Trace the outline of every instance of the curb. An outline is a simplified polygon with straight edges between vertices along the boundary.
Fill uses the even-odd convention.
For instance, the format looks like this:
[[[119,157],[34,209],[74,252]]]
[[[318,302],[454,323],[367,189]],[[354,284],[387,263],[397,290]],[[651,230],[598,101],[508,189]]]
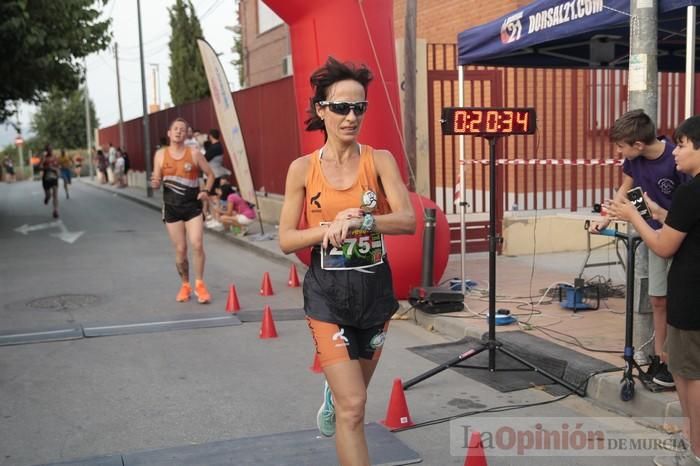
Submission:
[[[294,257],[275,252],[260,246],[253,241],[237,237],[224,231],[215,231],[204,227],[205,233],[219,237],[248,250],[263,258],[273,261],[285,266],[294,264],[303,271],[307,269],[306,265]],[[161,203],[154,199],[145,198],[141,196],[106,186],[101,185],[89,180],[83,180],[83,183],[87,186],[114,194],[120,197],[134,202],[157,211],[161,211]],[[273,225],[267,225],[272,229]]]
[[[598,406],[620,415],[625,415],[633,418],[637,421],[649,425],[648,418],[664,419],[664,424],[653,424],[649,427],[667,431],[669,427],[666,421],[670,418],[682,418],[680,403],[675,392],[667,392],[653,393],[644,388],[639,380],[635,385],[635,394],[632,400],[623,403],[620,398],[620,382],[622,376],[621,372],[605,373],[595,375],[589,380],[586,390],[586,398]],[[437,315],[425,313],[417,309],[413,309],[414,322],[429,331],[436,332],[456,340],[468,337],[480,339],[484,333],[483,329],[467,328],[460,319],[441,317]]]

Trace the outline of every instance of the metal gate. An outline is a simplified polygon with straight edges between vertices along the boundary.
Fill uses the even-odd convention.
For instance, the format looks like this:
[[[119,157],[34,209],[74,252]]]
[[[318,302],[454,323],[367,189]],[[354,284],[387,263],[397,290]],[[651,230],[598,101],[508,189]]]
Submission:
[[[478,137],[464,136],[465,154],[465,164],[460,171],[459,150],[459,136],[442,136],[440,125],[441,108],[459,105],[459,86],[453,53],[455,49],[449,44],[431,44],[429,48],[427,77],[428,83],[428,103],[431,188],[431,197],[447,216],[450,225],[451,253],[460,252],[460,201],[466,202],[467,219],[465,223],[466,252],[480,252],[488,250],[489,176],[488,170],[489,148],[487,139]],[[501,70],[464,70],[464,106],[485,107],[502,105]],[[496,202],[497,235],[502,233],[503,207],[504,203],[503,192],[504,173],[503,166],[497,166]],[[460,172],[464,177],[465,192],[459,193],[459,180]],[[502,149],[498,145],[496,157],[501,159]]]

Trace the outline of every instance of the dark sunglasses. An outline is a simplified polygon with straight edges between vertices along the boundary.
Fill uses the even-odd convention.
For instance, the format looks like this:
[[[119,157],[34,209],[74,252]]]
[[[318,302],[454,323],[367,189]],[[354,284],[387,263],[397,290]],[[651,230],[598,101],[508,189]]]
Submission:
[[[366,112],[368,103],[367,101],[347,102],[321,101],[317,103],[323,107],[327,107],[334,113],[341,115],[348,115],[351,109],[353,110],[356,116],[361,116]]]

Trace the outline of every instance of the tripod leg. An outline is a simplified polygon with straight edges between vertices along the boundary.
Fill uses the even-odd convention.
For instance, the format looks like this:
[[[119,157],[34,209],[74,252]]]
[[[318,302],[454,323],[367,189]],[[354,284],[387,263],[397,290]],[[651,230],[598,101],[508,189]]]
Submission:
[[[444,363],[404,383],[403,386],[404,390],[420,382],[449,368],[486,350],[489,348],[485,345],[475,349],[471,349]]]
[[[534,371],[563,386],[580,396],[585,396],[585,390],[579,387],[577,387],[561,378],[554,375],[538,367],[533,364],[501,346],[500,345],[497,349],[504,354],[512,359],[513,359],[528,367]]]

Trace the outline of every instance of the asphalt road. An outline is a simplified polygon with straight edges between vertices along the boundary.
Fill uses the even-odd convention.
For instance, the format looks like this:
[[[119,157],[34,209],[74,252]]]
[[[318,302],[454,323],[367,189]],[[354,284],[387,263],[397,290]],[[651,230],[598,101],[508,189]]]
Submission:
[[[127,335],[0,347],[0,465],[32,465],[85,457],[210,442],[313,428],[322,388],[322,377],[308,370],[314,351],[304,320],[277,321],[278,339],[259,340],[259,323],[251,322],[237,326]],[[0,333],[38,330],[85,323],[100,324],[176,318],[183,314],[222,314],[229,284],[235,283],[243,309],[259,309],[268,304],[274,309],[301,308],[301,290],[286,288],[287,268],[210,234],[206,236],[207,265],[205,277],[215,300],[209,305],[175,303],[178,284],[172,251],[158,212],[76,181],[70,200],[60,199],[61,224],[54,223],[50,208],[43,205],[40,183],[0,184]],[[551,396],[537,389],[502,393],[448,370],[405,392],[413,422],[421,422],[487,408],[553,400]],[[384,419],[394,378],[406,380],[434,366],[406,348],[446,341],[408,321],[392,322],[380,366],[370,388],[366,421]],[[485,415],[507,425],[516,425],[524,418],[563,418],[574,423],[597,419],[612,430],[633,429],[642,437],[660,437],[659,433],[589,404],[586,400],[570,398],[553,404]],[[454,423],[442,423],[397,433],[398,438],[420,454],[425,465],[464,465],[464,455],[453,436],[462,428]],[[547,457],[519,456],[492,456],[488,465],[628,465],[651,464],[651,457],[570,454]],[[276,295],[264,298],[258,294],[263,273],[270,272]]]

